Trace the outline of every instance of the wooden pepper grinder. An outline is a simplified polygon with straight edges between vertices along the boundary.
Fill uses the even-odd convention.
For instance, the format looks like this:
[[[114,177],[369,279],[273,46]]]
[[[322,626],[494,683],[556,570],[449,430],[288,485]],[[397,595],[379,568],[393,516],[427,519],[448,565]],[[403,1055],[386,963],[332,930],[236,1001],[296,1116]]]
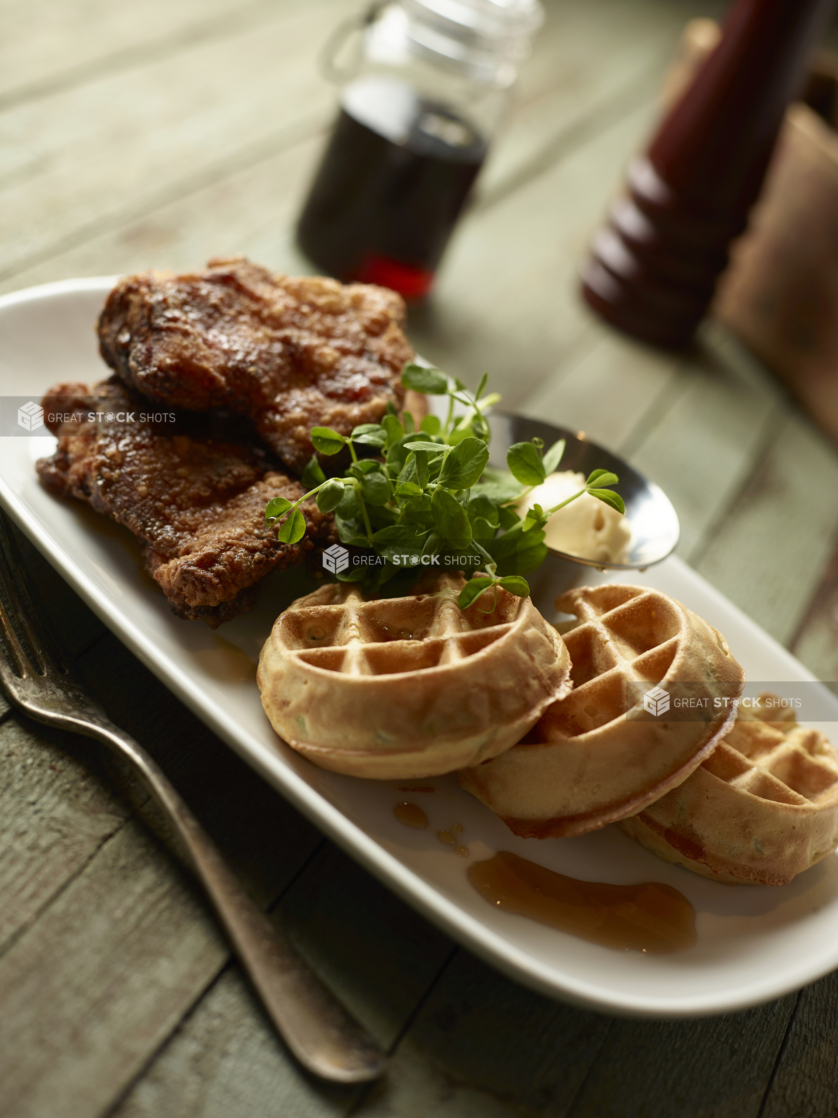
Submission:
[[[590,306],[613,325],[653,344],[676,347],[688,344],[711,301],[718,278],[727,265],[729,243],[745,229],[749,210],[757,198],[787,106],[801,87],[809,54],[833,8],[835,0],[737,0],[728,15],[720,41],[660,127],[645,154],[636,159],[628,169],[628,191],[612,207],[609,224],[596,235],[582,279],[582,292]]]

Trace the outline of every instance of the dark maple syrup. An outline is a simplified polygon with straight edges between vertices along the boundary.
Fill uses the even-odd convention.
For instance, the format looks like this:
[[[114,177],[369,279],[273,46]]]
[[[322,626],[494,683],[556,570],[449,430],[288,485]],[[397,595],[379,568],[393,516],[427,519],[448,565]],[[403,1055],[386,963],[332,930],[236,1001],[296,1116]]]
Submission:
[[[668,885],[657,883],[618,885],[578,880],[547,869],[510,852],[502,851],[490,859],[472,864],[466,872],[470,882],[487,902],[505,911],[516,913],[589,941],[620,950],[633,950],[649,953],[669,953],[687,948],[696,941],[694,909],[682,894]]]
[[[344,91],[341,110],[296,230],[301,248],[320,267],[341,280],[376,283],[394,289],[408,299],[421,299],[431,288],[440,259],[486,155],[486,142],[475,127],[446,107],[422,97],[403,82],[380,76],[368,76],[353,83]]]

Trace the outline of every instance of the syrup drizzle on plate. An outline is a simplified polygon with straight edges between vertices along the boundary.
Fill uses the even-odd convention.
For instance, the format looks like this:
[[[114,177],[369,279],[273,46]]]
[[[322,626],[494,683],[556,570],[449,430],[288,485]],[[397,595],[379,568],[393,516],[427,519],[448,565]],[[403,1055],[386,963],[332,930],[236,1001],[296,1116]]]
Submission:
[[[467,870],[468,880],[487,902],[503,910],[527,917],[583,939],[619,950],[634,950],[651,954],[669,953],[685,949],[696,943],[695,912],[688,899],[671,886],[652,882],[630,885],[619,885],[578,880],[548,869],[508,851],[500,851],[491,858],[471,865]]]
[[[393,812],[397,820],[404,825],[416,829],[425,830],[428,826],[429,820],[423,809],[417,805],[406,801],[395,804]]]

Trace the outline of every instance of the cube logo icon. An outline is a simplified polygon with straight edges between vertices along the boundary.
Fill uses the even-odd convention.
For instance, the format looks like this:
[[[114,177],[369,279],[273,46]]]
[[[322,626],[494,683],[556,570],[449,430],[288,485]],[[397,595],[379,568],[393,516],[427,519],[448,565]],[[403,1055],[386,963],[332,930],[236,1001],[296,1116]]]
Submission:
[[[43,408],[39,405],[31,401],[29,401],[18,409],[17,416],[17,422],[19,426],[30,432],[37,430],[44,425],[44,415]]]
[[[324,551],[322,558],[323,567],[328,571],[335,574],[342,573],[349,565],[349,551],[338,544],[334,544]]]
[[[644,709],[649,713],[655,716],[659,716],[668,712],[670,708],[670,696],[668,692],[659,686],[657,686],[644,693],[643,700]]]

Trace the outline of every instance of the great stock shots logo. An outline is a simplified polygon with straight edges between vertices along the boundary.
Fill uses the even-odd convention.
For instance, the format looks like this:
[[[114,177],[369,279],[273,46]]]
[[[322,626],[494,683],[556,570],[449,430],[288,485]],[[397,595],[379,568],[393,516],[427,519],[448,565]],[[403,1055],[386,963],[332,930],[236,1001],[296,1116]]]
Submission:
[[[670,696],[668,692],[659,686],[655,687],[645,692],[643,696],[643,705],[645,710],[649,713],[657,717],[666,713],[670,710]]]
[[[42,406],[30,400],[26,403],[18,408],[17,413],[17,422],[18,426],[29,432],[33,432],[44,426],[44,412]]]
[[[349,564],[349,554],[348,550],[338,544],[334,544],[324,551],[322,557],[323,567],[328,571],[334,574],[339,574],[348,568]]]

